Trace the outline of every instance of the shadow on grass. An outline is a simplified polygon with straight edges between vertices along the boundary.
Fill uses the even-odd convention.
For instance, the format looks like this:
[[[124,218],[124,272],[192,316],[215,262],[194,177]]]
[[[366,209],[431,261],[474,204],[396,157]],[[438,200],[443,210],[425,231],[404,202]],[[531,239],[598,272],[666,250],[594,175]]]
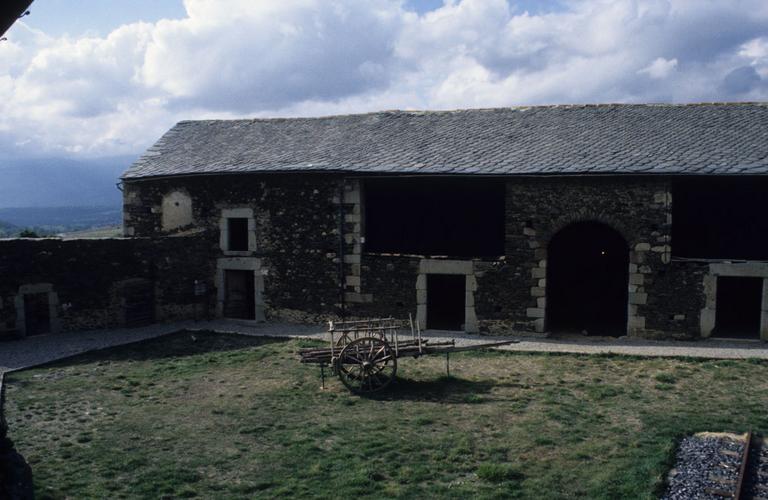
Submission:
[[[232,351],[271,344],[289,342],[288,338],[252,336],[204,331],[189,331],[183,330],[171,334],[118,346],[100,349],[47,363],[41,366],[54,366],[88,364],[96,362],[125,361],[136,361],[159,360],[169,358],[177,358],[207,353]]]
[[[381,392],[362,396],[370,399],[400,401],[416,401],[450,403],[459,403],[478,404],[489,400],[487,396],[493,388],[505,384],[487,380],[481,381],[476,381],[448,376],[442,376],[431,380],[415,380],[407,378],[398,377],[385,389]]]

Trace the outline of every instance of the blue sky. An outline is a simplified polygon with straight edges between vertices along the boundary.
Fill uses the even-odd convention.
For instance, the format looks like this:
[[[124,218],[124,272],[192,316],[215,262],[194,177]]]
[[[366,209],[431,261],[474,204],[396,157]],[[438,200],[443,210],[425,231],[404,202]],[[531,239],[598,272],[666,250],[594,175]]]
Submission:
[[[23,20],[31,27],[41,30],[52,36],[72,35],[77,36],[87,33],[93,33],[103,36],[122,25],[138,21],[155,22],[164,18],[184,18],[186,13],[182,0],[34,0],[30,8],[30,15]]]
[[[297,0],[35,0],[30,9],[32,14],[15,23],[0,46],[0,155],[9,156],[63,155],[77,157],[140,153],[174,123],[184,119],[322,115],[392,109],[432,109],[610,102],[768,101],[768,1],[757,0]]]
[[[182,0],[36,0],[32,5],[31,11],[35,14],[24,21],[32,27],[41,30],[53,36],[93,34],[104,36],[122,25],[138,21],[155,22],[161,19],[181,19],[187,15]],[[519,0],[509,2],[516,10],[534,13],[557,10],[560,6],[560,2],[553,0]],[[422,14],[437,9],[443,5],[443,0],[407,0],[404,5],[406,8]]]

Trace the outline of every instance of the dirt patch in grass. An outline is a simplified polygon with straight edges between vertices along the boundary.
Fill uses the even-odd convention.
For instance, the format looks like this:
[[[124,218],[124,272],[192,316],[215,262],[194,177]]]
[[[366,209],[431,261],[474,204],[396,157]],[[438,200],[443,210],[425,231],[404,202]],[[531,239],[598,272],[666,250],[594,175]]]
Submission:
[[[333,378],[321,392],[318,368],[299,364],[294,353],[308,342],[214,334],[183,332],[159,339],[82,356],[67,361],[9,376],[6,409],[12,439],[32,465],[38,498],[188,497],[225,498],[335,496],[554,498],[653,498],[660,491],[679,436],[707,430],[766,432],[768,425],[765,394],[768,384],[768,364],[763,362],[642,359],[617,356],[556,355],[497,352],[452,355],[450,377],[446,377],[443,357],[400,360],[399,377],[388,391],[371,399],[351,395]]]

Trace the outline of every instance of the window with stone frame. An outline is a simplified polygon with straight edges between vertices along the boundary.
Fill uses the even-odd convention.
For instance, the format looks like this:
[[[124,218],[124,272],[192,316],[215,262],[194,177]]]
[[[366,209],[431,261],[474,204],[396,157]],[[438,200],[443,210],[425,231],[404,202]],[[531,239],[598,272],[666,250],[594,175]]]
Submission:
[[[227,242],[227,250],[232,251],[249,251],[248,240],[248,218],[235,217],[237,218],[227,218],[228,235]]]
[[[248,254],[256,250],[255,222],[252,208],[232,208],[230,209],[223,209],[219,225],[220,229],[220,247],[223,252],[228,255],[241,255]]]

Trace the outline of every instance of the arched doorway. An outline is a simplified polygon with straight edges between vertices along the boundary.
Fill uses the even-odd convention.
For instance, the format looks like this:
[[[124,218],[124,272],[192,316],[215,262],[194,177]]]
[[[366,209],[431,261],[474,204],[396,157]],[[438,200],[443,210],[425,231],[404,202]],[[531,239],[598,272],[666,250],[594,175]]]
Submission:
[[[573,332],[585,332],[590,335],[605,335],[618,336],[626,334],[628,294],[628,266],[629,252],[627,244],[622,235],[612,228],[599,222],[586,221],[571,224],[554,235],[549,242],[547,260],[547,289],[546,314],[547,327],[550,331]]]

